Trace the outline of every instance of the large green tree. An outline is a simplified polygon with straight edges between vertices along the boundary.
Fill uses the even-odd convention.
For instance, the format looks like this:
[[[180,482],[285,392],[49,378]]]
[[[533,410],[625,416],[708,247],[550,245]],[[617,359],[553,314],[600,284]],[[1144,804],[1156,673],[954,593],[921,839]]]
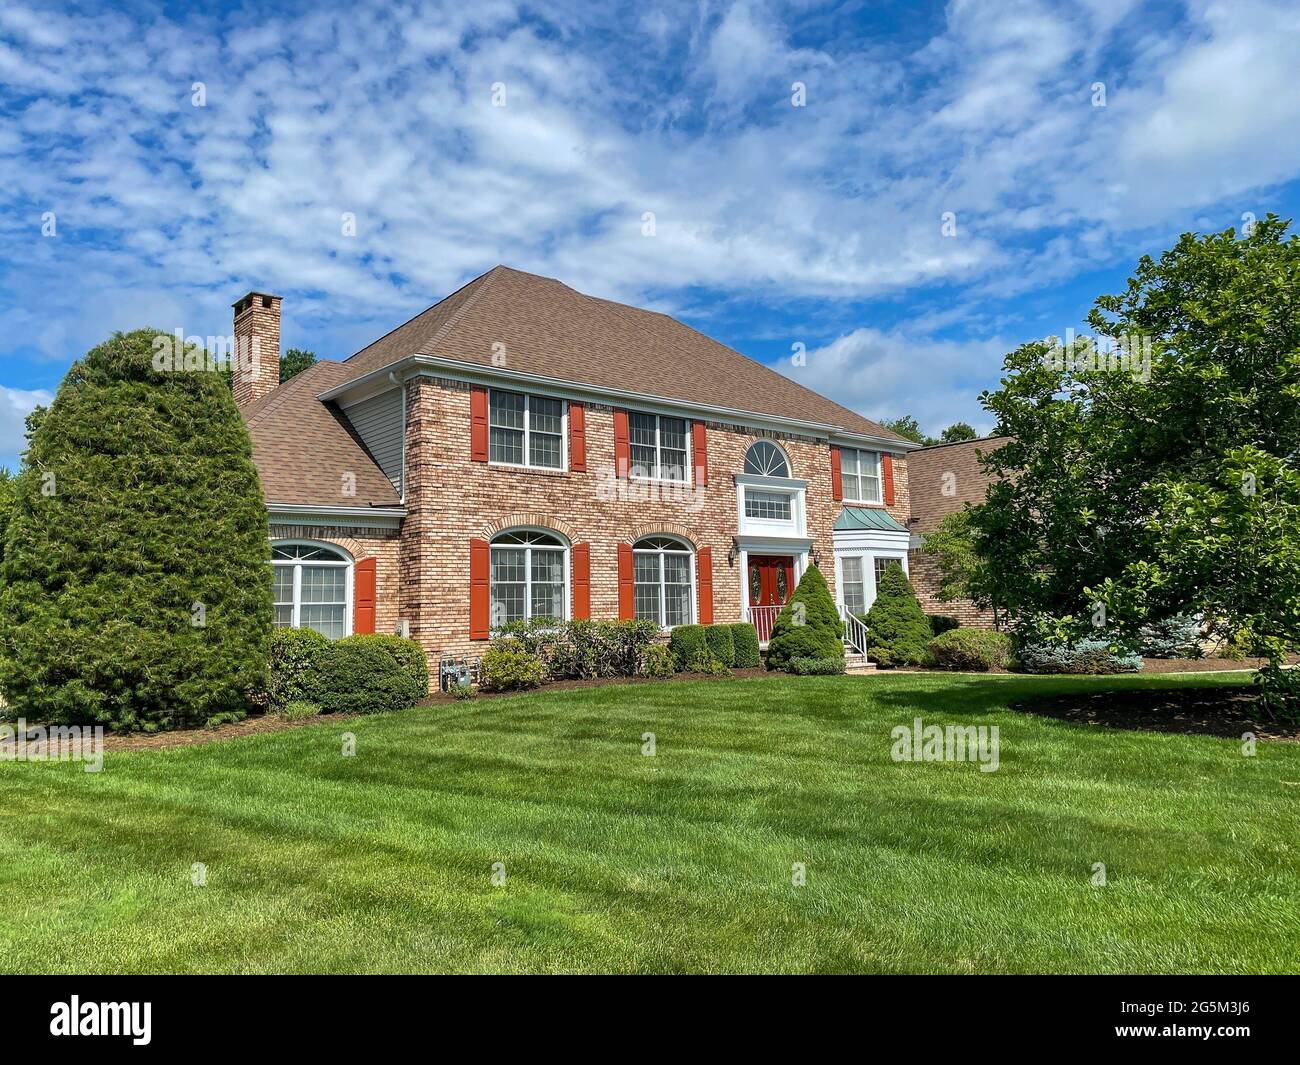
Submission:
[[[1050,615],[1064,632],[1097,626],[1131,646],[1141,625],[1184,612],[1202,613],[1220,635],[1233,635],[1251,652],[1278,660],[1300,641],[1300,486],[1295,463],[1300,436],[1300,242],[1288,233],[1289,223],[1271,216],[1244,233],[1187,234],[1157,259],[1143,257],[1123,293],[1099,297],[1088,321],[1101,343],[1030,343],[1007,355],[1001,387],[982,398],[1011,441],[984,459],[997,481],[972,515],[984,597],[999,603],[1020,623]]]
[[[155,338],[163,345],[171,339],[151,329],[115,335],[72,366],[49,410],[37,421],[14,492],[0,577],[0,685],[13,708],[31,719],[70,723],[101,722],[121,729],[152,729],[200,724],[215,713],[240,710],[265,677],[271,613],[268,522],[248,434],[219,371],[154,368]]]

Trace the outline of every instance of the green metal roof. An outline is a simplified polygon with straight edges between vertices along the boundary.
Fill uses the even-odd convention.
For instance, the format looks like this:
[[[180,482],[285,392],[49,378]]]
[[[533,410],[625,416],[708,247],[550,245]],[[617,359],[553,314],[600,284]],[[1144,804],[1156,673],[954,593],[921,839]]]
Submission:
[[[869,530],[907,533],[907,529],[890,515],[885,509],[876,507],[845,507],[833,525],[835,531]]]

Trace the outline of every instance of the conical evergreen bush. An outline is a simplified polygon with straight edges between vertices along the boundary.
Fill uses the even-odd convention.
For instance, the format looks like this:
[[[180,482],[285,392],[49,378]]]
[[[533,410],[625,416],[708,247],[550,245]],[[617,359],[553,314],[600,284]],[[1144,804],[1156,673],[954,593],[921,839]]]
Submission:
[[[267,514],[246,428],[220,373],[207,370],[158,370],[153,364],[157,331],[143,330],[113,336],[71,367],[50,409],[37,421],[15,489],[0,577],[0,684],[13,712],[34,721],[106,724],[117,728],[151,730],[199,725],[215,714],[245,709],[249,692],[264,684],[272,613]]]
[[[842,622],[824,577],[816,565],[808,565],[790,600],[776,618],[768,644],[768,668],[787,669],[793,658],[844,658]]]
[[[915,665],[926,660],[929,642],[934,637],[929,622],[909,581],[900,564],[891,562],[879,580],[876,599],[864,618],[868,636],[868,657],[881,665]]]

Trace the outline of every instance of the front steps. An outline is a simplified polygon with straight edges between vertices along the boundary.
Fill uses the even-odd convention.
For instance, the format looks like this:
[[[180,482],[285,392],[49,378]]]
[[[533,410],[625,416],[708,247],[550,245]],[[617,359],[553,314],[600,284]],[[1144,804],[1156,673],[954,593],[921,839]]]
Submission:
[[[846,648],[845,654],[846,674],[857,674],[872,673],[877,670],[875,664],[867,660],[866,656]]]

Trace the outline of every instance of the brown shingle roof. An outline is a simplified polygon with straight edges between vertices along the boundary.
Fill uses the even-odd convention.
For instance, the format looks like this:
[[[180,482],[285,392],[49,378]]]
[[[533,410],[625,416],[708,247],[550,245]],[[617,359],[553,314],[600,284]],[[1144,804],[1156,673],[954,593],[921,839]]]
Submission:
[[[397,492],[332,403],[322,403],[316,395],[350,378],[344,363],[321,361],[298,374],[242,411],[252,438],[254,456],[268,503],[280,503],[356,507],[400,505]],[[344,495],[344,474],[355,474],[356,496]]]
[[[984,438],[934,446],[911,452],[907,457],[909,494],[913,520],[911,531],[924,535],[932,532],[947,514],[963,509],[966,503],[977,504],[984,500],[991,480],[981,469],[978,459],[980,453],[988,454],[1011,438],[1002,436]],[[955,494],[946,496],[943,491],[946,473],[953,473],[952,484]]]
[[[508,369],[586,385],[835,426],[845,431],[905,442],[900,436],[668,316],[582,294],[557,280],[497,266],[344,362],[351,380],[419,353],[493,368],[493,344],[503,344]]]

